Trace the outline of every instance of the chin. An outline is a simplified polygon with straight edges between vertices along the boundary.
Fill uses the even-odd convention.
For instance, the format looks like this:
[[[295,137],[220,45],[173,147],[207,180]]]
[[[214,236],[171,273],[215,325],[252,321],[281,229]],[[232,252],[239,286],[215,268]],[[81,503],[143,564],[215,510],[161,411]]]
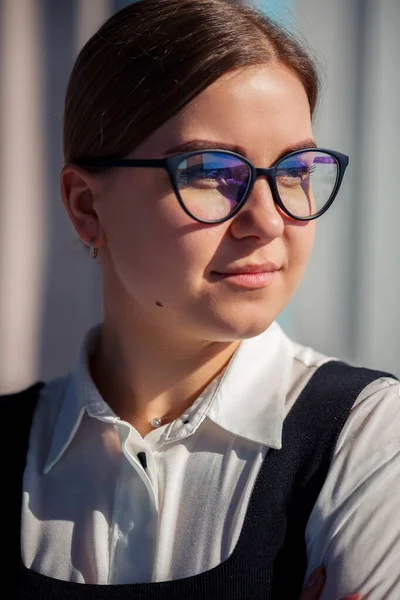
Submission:
[[[271,314],[271,311],[255,314],[258,312],[253,310],[252,314],[246,316],[246,310],[241,314],[235,313],[230,319],[228,315],[224,315],[223,319],[218,319],[215,324],[213,333],[213,338],[219,341],[226,342],[230,342],[253,338],[263,333],[273,322],[278,314]]]
[[[208,297],[209,301],[202,305],[200,321],[203,321],[204,328],[213,333],[222,341],[236,341],[256,337],[266,331],[287,305],[294,293],[294,281],[283,281],[279,275],[271,285],[264,289],[247,291],[232,290],[215,293]]]

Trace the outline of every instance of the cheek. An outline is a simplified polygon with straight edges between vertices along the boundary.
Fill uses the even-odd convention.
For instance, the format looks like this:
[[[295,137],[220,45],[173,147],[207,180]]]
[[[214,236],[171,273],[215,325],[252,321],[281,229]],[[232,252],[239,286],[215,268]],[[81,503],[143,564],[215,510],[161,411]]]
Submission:
[[[301,276],[305,270],[313,248],[315,236],[315,221],[311,221],[303,224],[302,223],[289,226],[286,238],[289,268],[295,276]]]
[[[104,228],[108,252],[116,259],[121,260],[125,256],[129,258],[137,257],[140,262],[150,259],[151,254],[155,253],[163,241],[160,236],[165,236],[165,227],[160,209],[163,204],[174,206],[168,197],[160,198],[160,186],[157,177],[149,180],[149,173],[135,174],[127,169],[106,190],[100,204],[99,216]]]
[[[113,269],[125,288],[129,288],[131,294],[137,292],[147,295],[158,295],[163,300],[181,295],[189,288],[196,288],[212,252],[210,248],[211,241],[207,232],[203,232],[204,227],[190,219],[180,206],[174,194],[162,186],[146,185],[146,190],[136,187],[136,191],[131,194],[120,188],[119,193],[115,194],[113,203],[104,207],[101,217],[105,223],[104,227],[107,241],[107,254]]]

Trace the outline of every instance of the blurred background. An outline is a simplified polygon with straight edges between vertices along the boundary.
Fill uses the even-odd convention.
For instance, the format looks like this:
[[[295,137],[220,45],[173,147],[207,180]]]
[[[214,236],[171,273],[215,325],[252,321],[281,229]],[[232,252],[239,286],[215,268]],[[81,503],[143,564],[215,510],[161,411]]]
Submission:
[[[278,319],[287,333],[297,341],[359,365],[387,370],[400,377],[400,165],[396,162],[400,152],[400,0],[253,0],[254,4],[307,40],[321,65],[325,87],[314,126],[317,144],[350,154],[350,164],[341,193],[330,210],[318,222],[316,244],[307,274],[294,300]],[[65,373],[75,360],[84,332],[101,318],[100,270],[78,241],[63,207],[59,189],[59,174],[62,167],[61,139],[63,102],[68,76],[79,49],[96,29],[113,13],[129,4],[131,0],[0,0],[0,393],[22,389],[37,379],[48,379]]]

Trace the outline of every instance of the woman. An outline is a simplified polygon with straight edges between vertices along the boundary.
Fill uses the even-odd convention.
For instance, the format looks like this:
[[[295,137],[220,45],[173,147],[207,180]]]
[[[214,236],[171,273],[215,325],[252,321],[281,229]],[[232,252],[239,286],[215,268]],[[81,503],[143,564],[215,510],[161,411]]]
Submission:
[[[399,383],[388,375],[351,367],[290,341],[275,322],[299,285],[313,246],[316,219],[328,209],[339,190],[349,159],[340,152],[316,147],[311,122],[318,98],[318,79],[313,61],[294,38],[245,3],[222,0],[148,0],[132,4],[111,18],[87,43],[74,65],[67,91],[64,118],[64,166],[61,176],[62,198],[73,227],[102,269],[104,317],[101,324],[86,335],[76,366],[67,376],[25,391],[25,411],[19,411],[21,468],[10,473],[23,487],[22,513],[17,495],[9,503],[9,527],[22,545],[9,552],[18,598],[249,598],[298,598],[312,570],[324,563],[327,577],[321,599],[334,600],[352,592],[376,600],[399,600],[400,578],[395,559],[400,554],[399,495]],[[314,588],[304,588],[303,598],[310,598]]]

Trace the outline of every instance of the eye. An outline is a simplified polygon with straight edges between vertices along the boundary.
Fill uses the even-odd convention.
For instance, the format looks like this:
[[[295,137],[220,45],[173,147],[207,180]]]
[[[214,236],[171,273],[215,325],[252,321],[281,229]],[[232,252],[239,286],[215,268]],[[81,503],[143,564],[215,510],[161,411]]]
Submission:
[[[285,185],[297,185],[306,180],[314,173],[316,166],[312,163],[309,164],[305,163],[299,163],[295,164],[285,165],[279,166],[276,170],[276,177],[279,183]]]
[[[315,164],[301,164],[286,166],[282,167],[277,170],[277,176],[282,177],[280,176],[295,178],[301,178],[303,179],[309,176],[315,169]]]
[[[224,180],[228,178],[230,174],[229,169],[222,168],[218,168],[210,169],[204,168],[203,173],[203,177],[206,179],[211,179],[219,181],[220,180]]]

